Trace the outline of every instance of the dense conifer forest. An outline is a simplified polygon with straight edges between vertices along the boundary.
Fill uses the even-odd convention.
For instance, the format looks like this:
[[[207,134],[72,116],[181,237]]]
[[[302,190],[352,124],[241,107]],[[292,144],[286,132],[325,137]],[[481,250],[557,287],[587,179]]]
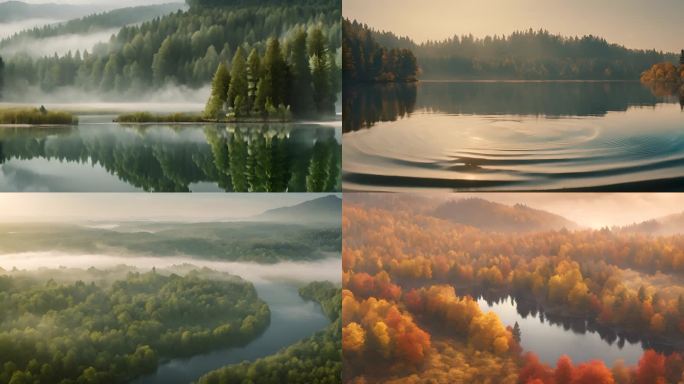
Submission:
[[[478,38],[471,35],[455,36],[442,40],[417,43],[407,37],[398,36],[388,31],[378,31],[355,21],[345,20],[343,29],[345,66],[345,82],[364,81],[374,78],[367,73],[383,74],[386,61],[382,52],[414,52],[423,79],[495,79],[630,80],[638,79],[642,72],[656,63],[667,61],[674,62],[678,58],[672,53],[649,50],[637,50],[611,43],[598,36],[561,36],[543,29],[515,31],[506,36],[489,36]],[[392,73],[401,74],[401,67]],[[384,47],[379,52],[378,47]]]

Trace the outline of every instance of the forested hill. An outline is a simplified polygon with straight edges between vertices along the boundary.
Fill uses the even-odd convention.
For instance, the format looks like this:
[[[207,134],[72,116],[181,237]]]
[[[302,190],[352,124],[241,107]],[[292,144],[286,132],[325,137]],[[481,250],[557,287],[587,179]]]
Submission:
[[[401,37],[386,31],[380,31],[368,28],[377,43],[388,48],[409,49],[415,53],[422,73],[422,79],[555,79],[638,80],[641,73],[656,63],[666,61],[676,62],[678,56],[673,53],[661,52],[654,50],[633,50],[593,35],[566,37],[543,30],[534,30],[516,31],[507,36],[487,36],[483,38],[477,38],[472,35],[457,36],[439,41],[429,41],[419,44],[407,37]]]
[[[477,198],[472,198],[446,202],[435,209],[432,216],[448,220],[452,222],[475,227],[488,231],[505,232],[522,232],[559,230],[564,228],[569,230],[578,228],[577,224],[558,215],[545,211],[532,208],[522,204],[510,206]]]
[[[75,5],[77,4],[59,4],[46,2],[42,4],[32,4],[21,1],[5,1],[0,3],[0,22],[10,22],[29,19],[47,18],[48,19],[67,19],[79,17],[92,13],[102,11],[108,7],[100,5],[86,4]]]
[[[0,49],[9,45],[20,44],[30,39],[40,39],[69,34],[86,34],[101,30],[105,30],[113,28],[119,28],[129,24],[137,23],[153,19],[186,7],[184,3],[168,3],[164,4],[159,4],[122,8],[90,15],[60,23],[51,24],[21,31],[11,36],[0,41]]]
[[[249,53],[254,47],[263,55],[269,38],[276,37],[282,41],[282,56],[288,57],[289,37],[298,31],[321,27],[330,52],[335,53],[339,50],[341,38],[341,7],[338,1],[320,0],[307,2],[243,1],[225,1],[221,7],[208,7],[203,4],[219,4],[215,2],[190,2],[194,5],[187,12],[178,12],[137,25],[123,27],[108,43],[99,45],[86,52],[76,52],[59,57],[45,57],[37,60],[26,56],[5,57],[6,64],[5,75],[7,91],[11,89],[17,91],[35,85],[47,92],[63,86],[74,86],[89,91],[138,94],[142,91],[170,84],[198,87],[208,84],[220,63],[228,63],[239,46]]]

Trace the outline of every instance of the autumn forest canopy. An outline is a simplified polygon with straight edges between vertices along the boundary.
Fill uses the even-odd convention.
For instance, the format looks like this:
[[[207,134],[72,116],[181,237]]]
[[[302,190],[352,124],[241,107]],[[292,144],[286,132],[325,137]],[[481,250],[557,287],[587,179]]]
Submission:
[[[442,203],[435,198],[406,195],[384,195],[360,194],[345,199],[343,215],[343,379],[344,383],[397,382],[469,383],[473,382],[570,384],[591,383],[607,384],[680,383],[684,369],[684,359],[679,352],[684,344],[684,286],[678,280],[684,269],[684,235],[680,233],[661,235],[645,226],[586,229],[553,215],[521,205],[511,207],[476,199]],[[635,365],[603,360],[573,361],[564,355],[554,364],[543,363],[533,351],[522,348],[526,335],[514,324],[504,324],[495,312],[483,312],[476,299],[483,295],[492,298],[512,297],[527,305],[516,309],[542,313],[560,324],[584,321],[583,332],[597,332],[607,343],[627,339],[641,341],[645,351]],[[662,220],[668,223],[681,218],[673,216]],[[469,206],[478,208],[480,212],[469,211]]]

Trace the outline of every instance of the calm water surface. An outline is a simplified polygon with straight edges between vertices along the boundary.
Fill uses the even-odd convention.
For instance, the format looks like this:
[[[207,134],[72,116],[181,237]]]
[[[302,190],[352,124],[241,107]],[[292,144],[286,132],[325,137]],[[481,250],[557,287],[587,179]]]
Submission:
[[[452,190],[684,190],[684,101],[674,96],[661,96],[638,83],[628,82],[510,82],[443,82],[358,88],[346,92],[343,128],[343,181],[345,190],[447,189]]]
[[[142,191],[180,192],[255,191],[285,191],[296,192],[340,190],[341,144],[341,130],[333,124],[296,123],[288,124],[178,124],[124,125],[111,122],[114,116],[81,116],[79,127],[0,127],[0,191],[103,192]]]

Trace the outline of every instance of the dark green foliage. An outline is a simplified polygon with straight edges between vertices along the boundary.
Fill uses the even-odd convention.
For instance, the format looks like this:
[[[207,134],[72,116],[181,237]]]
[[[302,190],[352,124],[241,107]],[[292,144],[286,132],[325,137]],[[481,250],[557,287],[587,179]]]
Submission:
[[[677,55],[653,50],[632,50],[616,44],[612,44],[597,36],[567,37],[552,34],[545,30],[517,31],[508,36],[489,36],[482,38],[476,38],[471,35],[457,36],[445,40],[417,44],[407,38],[398,37],[388,32],[369,31],[371,36],[380,44],[388,47],[411,49],[419,59],[423,79],[540,79],[637,80],[642,72],[654,64],[665,61],[675,62]]]
[[[263,62],[264,70],[264,79],[266,88],[266,106],[270,105],[276,107],[282,104],[285,105],[286,101],[286,93],[288,69],[284,59],[278,38],[269,38]]]
[[[293,384],[308,384],[312,383],[329,384],[336,384],[341,382],[341,341],[341,290],[328,282],[315,282],[299,290],[303,298],[316,301],[321,304],[324,311],[332,322],[326,329],[283,350],[277,354],[254,361],[228,366],[211,372],[198,379],[199,384],[257,383],[272,384],[286,383]]]
[[[4,77],[5,65],[3,60],[1,56],[0,57],[0,101],[2,98],[3,91],[4,85]]]
[[[309,171],[306,180],[307,191],[314,192],[323,192],[335,189],[338,183],[340,158],[338,154],[332,149],[336,146],[336,142],[333,138],[326,140],[320,140],[315,143],[313,149],[313,153],[309,163]]]
[[[228,98],[228,92],[231,79],[230,75],[226,67],[223,63],[220,63],[213,78],[212,85],[212,90],[204,112],[206,118],[215,119],[221,118],[226,103]]]
[[[418,66],[416,58],[411,50],[404,48],[388,48],[377,43],[374,36],[374,32],[364,25],[344,19],[343,24],[343,80],[345,84],[381,82],[408,82],[415,81],[418,74]]]
[[[0,383],[17,383],[22,377],[28,382],[57,383],[91,382],[108,383],[122,383],[155,370],[161,358],[188,356],[221,347],[244,344],[264,330],[270,322],[269,307],[259,299],[252,284],[225,274],[221,279],[204,277],[202,272],[194,271],[183,277],[176,275],[165,276],[154,271],[147,273],[129,273],[124,279],[109,283],[106,272],[89,270],[86,275],[99,274],[101,278],[92,282],[58,283],[51,279],[46,283],[33,276],[0,276],[0,306],[4,309],[0,314],[0,361],[5,362],[0,369]]]
[[[74,125],[78,124],[78,118],[71,113],[60,111],[47,111],[41,105],[41,108],[27,109],[10,109],[0,110],[0,124],[46,124],[69,125]],[[0,78],[0,92],[1,90],[1,76]]]
[[[309,63],[309,55],[307,51],[307,34],[303,29],[295,32],[292,42],[288,62],[290,66],[291,79],[291,83],[288,88],[289,90],[289,98],[293,111],[295,111],[300,115],[307,115],[313,112],[314,106],[314,96],[311,69]]]
[[[327,127],[294,126],[270,124],[258,125],[246,124],[237,126],[205,126],[204,131],[206,140],[178,140],[179,135],[186,135],[197,130],[196,126],[175,126],[131,127],[117,131],[86,128],[67,130],[28,128],[23,127],[19,130],[3,130],[0,134],[0,144],[3,156],[0,163],[13,159],[29,159],[40,158],[86,164],[97,164],[127,183],[147,191],[168,192],[189,191],[191,184],[201,182],[217,182],[225,191],[246,192],[261,190],[277,192],[307,192],[306,177],[318,188],[331,187],[323,192],[339,191],[340,183],[327,183],[332,175],[339,175],[341,164],[341,145],[335,138],[334,130]],[[189,120],[196,117],[181,115],[159,116],[133,113],[129,120]],[[258,181],[247,177],[256,171],[258,166],[265,176]],[[315,155],[318,166],[310,169],[315,145],[319,146]]]
[[[66,253],[137,254],[163,257],[184,256],[205,259],[229,261],[250,261],[262,263],[273,263],[281,261],[305,261],[318,260],[325,257],[324,252],[339,252],[341,248],[341,232],[338,225],[325,225],[310,223],[297,223],[294,216],[289,223],[241,222],[231,223],[169,224],[147,227],[127,226],[131,231],[122,231],[86,228],[75,226],[52,226],[34,225],[18,226],[0,234],[0,254],[35,251],[49,249]],[[5,232],[19,231],[21,227],[25,232],[8,234]]]
[[[7,60],[7,79],[12,79],[12,86],[19,90],[27,84],[39,86],[47,92],[63,86],[76,86],[82,89],[104,92],[114,91],[138,95],[139,91],[171,84],[177,84],[198,87],[208,84],[219,63],[225,63],[233,57],[234,49],[241,47],[248,53],[254,48],[263,54],[267,51],[267,41],[273,36],[289,36],[295,31],[316,26],[322,27],[329,42],[338,42],[330,49],[337,50],[340,46],[341,29],[340,24],[341,6],[330,1],[292,2],[273,2],[256,7],[252,1],[216,9],[198,8],[185,12],[178,12],[137,25],[125,26],[107,44],[99,44],[90,52],[79,53],[33,59],[24,55],[18,55]],[[284,92],[287,78],[271,78],[280,92],[274,95],[268,93],[275,108],[281,103],[286,105]],[[274,56],[275,73],[282,76],[282,51],[278,49],[280,60]]]
[[[255,47],[247,58],[241,45],[237,49],[232,61],[227,99],[228,118],[263,118],[287,121],[291,119],[291,115],[302,116],[310,116],[315,112],[319,115],[334,115],[339,84],[333,71],[338,71],[328,46],[329,42],[320,27],[315,27],[309,35],[301,28],[293,32],[294,37],[286,39],[283,47],[277,38],[269,38],[263,58]],[[207,103],[206,115],[221,119],[218,99],[215,95],[220,84],[225,84],[225,74],[218,70],[213,80],[212,95]]]

